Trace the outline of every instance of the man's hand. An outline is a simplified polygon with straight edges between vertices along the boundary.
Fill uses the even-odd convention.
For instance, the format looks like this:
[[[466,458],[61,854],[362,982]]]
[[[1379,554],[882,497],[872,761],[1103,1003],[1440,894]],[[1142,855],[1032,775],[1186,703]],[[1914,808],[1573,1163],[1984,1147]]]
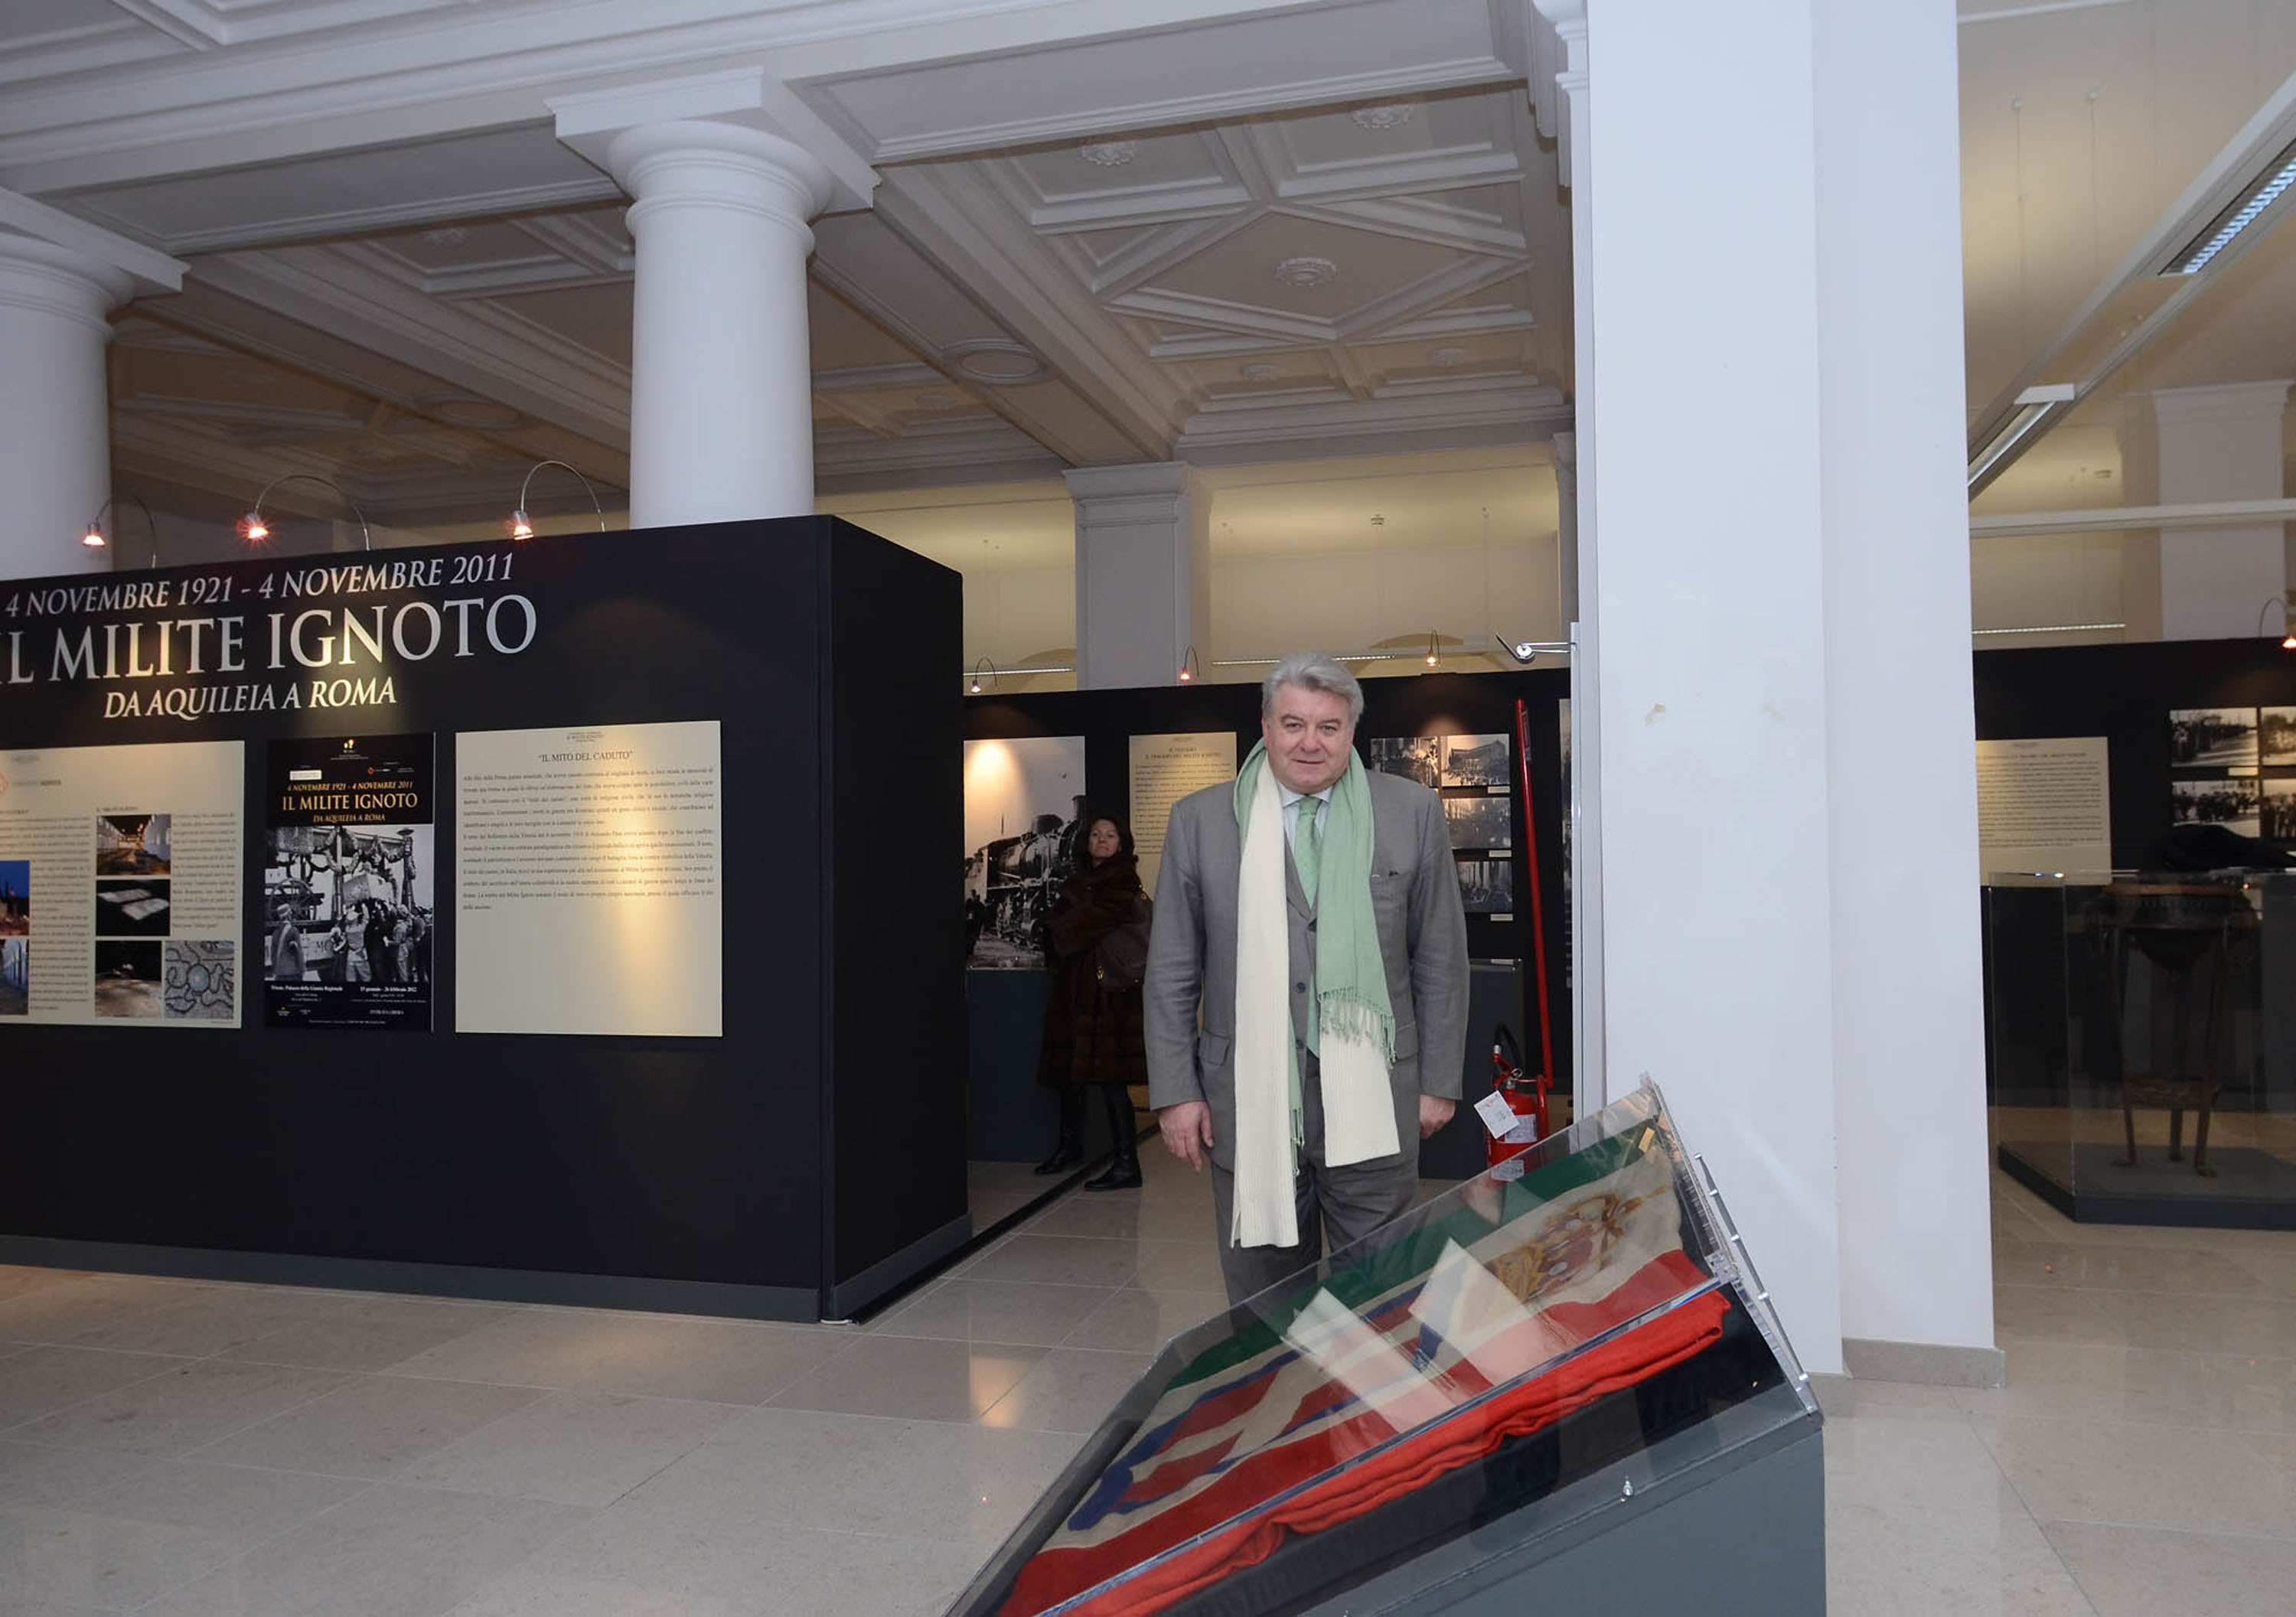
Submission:
[[[1422,1093],[1419,1096],[1419,1129],[1423,1140],[1430,1137],[1451,1120],[1456,1109],[1456,1103],[1454,1099]]]
[[[1160,1110],[1156,1116],[1166,1148],[1200,1172],[1214,1143],[1211,1109],[1206,1101],[1183,1102]]]

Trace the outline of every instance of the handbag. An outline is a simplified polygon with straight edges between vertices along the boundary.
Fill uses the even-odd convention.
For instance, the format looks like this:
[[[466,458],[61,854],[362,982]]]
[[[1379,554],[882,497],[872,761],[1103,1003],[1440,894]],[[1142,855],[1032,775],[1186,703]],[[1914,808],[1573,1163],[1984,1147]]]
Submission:
[[[1103,989],[1118,990],[1139,988],[1144,980],[1153,910],[1152,901],[1144,895],[1136,898],[1126,921],[1103,936],[1095,947],[1095,973]]]

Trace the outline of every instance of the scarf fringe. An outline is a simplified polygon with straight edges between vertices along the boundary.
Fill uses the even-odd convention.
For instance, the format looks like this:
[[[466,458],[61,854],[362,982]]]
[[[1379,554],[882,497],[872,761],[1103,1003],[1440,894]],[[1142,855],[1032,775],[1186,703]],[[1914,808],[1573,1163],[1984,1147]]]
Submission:
[[[1318,1025],[1324,1038],[1373,1047],[1378,1051],[1385,1066],[1394,1065],[1394,1021],[1391,1012],[1351,989],[1332,989],[1320,993]]]

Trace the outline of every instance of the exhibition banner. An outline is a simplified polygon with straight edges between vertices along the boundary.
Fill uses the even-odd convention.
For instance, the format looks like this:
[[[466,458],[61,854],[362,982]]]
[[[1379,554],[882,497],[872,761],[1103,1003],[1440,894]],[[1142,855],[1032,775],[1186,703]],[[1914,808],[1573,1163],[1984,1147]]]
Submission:
[[[238,1027],[242,743],[225,742],[127,747],[56,748],[0,753],[0,1027],[14,1023],[146,1025],[213,1029]]]
[[[266,1025],[428,1030],[432,1025],[432,963],[436,915],[434,895],[434,740],[428,735],[274,740],[267,748],[266,836],[263,850],[265,1019]]]

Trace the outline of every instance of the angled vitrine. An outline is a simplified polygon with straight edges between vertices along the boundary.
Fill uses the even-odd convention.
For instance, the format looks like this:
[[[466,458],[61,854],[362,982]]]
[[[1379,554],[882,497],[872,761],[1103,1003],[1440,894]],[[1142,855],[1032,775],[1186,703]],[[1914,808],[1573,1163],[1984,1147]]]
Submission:
[[[953,1607],[955,1617],[1038,1617],[1042,1614],[1624,1611],[1677,1597],[1711,1611],[1824,1611],[1822,1423],[1808,1387],[1703,1163],[1686,1153],[1658,1090],[1648,1085],[1496,1172],[1467,1181],[1377,1234],[1173,1341]]]

